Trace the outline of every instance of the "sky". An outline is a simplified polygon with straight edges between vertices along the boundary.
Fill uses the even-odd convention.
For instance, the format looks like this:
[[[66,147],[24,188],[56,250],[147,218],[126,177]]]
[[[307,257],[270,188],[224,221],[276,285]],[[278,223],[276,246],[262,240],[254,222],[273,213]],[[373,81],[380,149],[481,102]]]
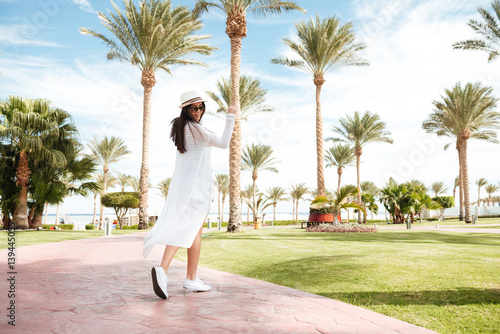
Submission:
[[[270,63],[273,57],[296,57],[282,42],[282,38],[296,38],[295,23],[318,15],[322,18],[336,16],[342,23],[351,22],[359,40],[368,46],[360,55],[371,64],[366,67],[347,67],[328,73],[321,94],[324,138],[331,137],[339,119],[356,111],[376,113],[386,125],[394,144],[376,143],[365,146],[361,159],[361,179],[382,187],[391,176],[400,182],[418,179],[429,185],[435,181],[444,181],[449,188],[446,195],[452,195],[453,182],[458,173],[458,156],[453,144],[449,150],[442,149],[451,140],[424,133],[421,124],[433,110],[433,101],[440,100],[445,88],[451,88],[457,83],[479,82],[493,87],[495,95],[500,97],[500,61],[488,63],[486,53],[452,50],[452,43],[477,37],[466,23],[471,19],[479,19],[478,7],[491,8],[489,0],[338,0],[298,0],[298,4],[307,10],[307,14],[297,12],[260,18],[248,16],[248,36],[243,39],[241,73],[259,79],[267,92],[267,103],[275,108],[276,112],[251,116],[242,126],[243,146],[253,143],[271,145],[279,173],[261,172],[256,183],[261,191],[277,185],[289,189],[293,183],[304,183],[316,189],[315,88],[310,74]],[[79,130],[81,142],[85,145],[94,137],[117,136],[124,140],[132,154],[110,167],[113,171],[139,176],[142,144],[142,91],[140,70],[130,64],[106,60],[107,47],[98,39],[80,34],[79,27],[86,27],[110,36],[96,14],[114,9],[109,1],[74,0],[0,0],[0,99],[15,95],[27,98],[46,98],[72,115]],[[154,185],[173,174],[175,162],[175,147],[169,138],[170,121],[179,115],[180,94],[186,90],[216,91],[216,80],[230,75],[230,43],[225,31],[225,17],[221,12],[213,11],[201,17],[205,27],[196,34],[210,35],[206,42],[218,48],[211,56],[193,56],[209,66],[172,67],[172,75],[158,70],[152,97],[152,116],[150,146],[150,181]],[[495,184],[499,182],[498,168],[500,145],[471,140],[468,147],[469,176],[472,202],[478,197],[474,181],[482,177]],[[92,213],[94,199],[74,196],[64,200],[60,210],[64,213]],[[228,173],[228,151],[214,148],[211,153],[215,173]],[[161,210],[165,201],[154,187],[149,194],[149,211]],[[215,132],[223,132],[224,120],[206,114],[203,125]],[[336,168],[325,168],[326,188],[336,189],[337,177]],[[342,184],[356,184],[356,167],[352,166],[343,171]],[[174,6],[194,7],[195,0],[171,0]],[[292,212],[292,202],[278,203],[277,212]],[[252,183],[250,171],[242,171],[242,186]],[[307,212],[309,202],[301,201],[300,212]],[[208,101],[207,108],[215,111],[216,104]],[[218,211],[214,202],[211,213]],[[49,214],[57,209],[49,206]],[[122,8],[122,0],[115,3]],[[333,145],[326,141],[325,148]]]

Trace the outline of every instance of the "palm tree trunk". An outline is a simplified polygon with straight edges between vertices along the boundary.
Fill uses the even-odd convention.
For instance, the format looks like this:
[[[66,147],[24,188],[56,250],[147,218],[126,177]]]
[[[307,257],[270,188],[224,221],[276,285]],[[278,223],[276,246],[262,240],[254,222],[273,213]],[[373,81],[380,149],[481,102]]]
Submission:
[[[342,172],[342,168],[338,168],[337,172],[338,174],[338,184],[337,195],[340,191],[341,179]]]
[[[296,219],[294,220],[299,220],[298,215],[299,217],[299,207],[298,209],[299,204],[299,200],[297,197],[296,202]]]
[[[235,124],[229,147],[229,173],[230,177],[229,194],[229,221],[227,227],[227,232],[233,232],[237,233],[241,232],[240,210],[241,180],[241,120],[239,111],[240,105],[239,89],[240,71],[242,34],[231,34],[226,30],[230,38],[231,50],[231,105],[236,106],[238,110],[236,117]],[[228,20],[229,22],[229,13]]]
[[[48,203],[49,202],[45,203],[45,213],[44,220],[44,224],[47,224],[47,220],[48,208]]]
[[[480,186],[478,186],[478,197],[477,204],[479,208],[480,205]]]
[[[96,218],[96,203],[97,193],[94,193],[94,205],[93,216],[92,225],[94,225]]]
[[[220,192],[220,188],[218,191],[218,216],[220,219],[221,215],[221,207],[220,203],[221,205]]]
[[[317,169],[317,182],[318,196],[325,196],[324,168],[323,135],[322,118],[320,97],[322,85],[324,82],[323,76],[320,76],[313,79],[316,87],[316,129]]]
[[[107,187],[108,172],[109,170],[108,166],[104,165],[103,168],[104,179],[103,186],[103,190],[100,194],[100,210],[99,227],[100,230],[103,225],[104,219],[104,206],[102,203],[102,196],[106,193]]]
[[[222,206],[221,217],[220,215],[221,219],[221,224],[223,223],[224,209],[225,200],[225,196],[223,196],[222,201]]]
[[[469,185],[468,173],[467,152],[467,139],[463,139],[461,146],[461,154],[462,164],[461,162],[462,169],[462,173],[464,188],[464,197],[465,217],[465,223],[471,223],[472,221],[471,210],[470,206]]]
[[[28,210],[27,206],[28,188],[30,171],[28,161],[27,155],[25,151],[21,151],[19,155],[19,160],[18,165],[16,169],[16,183],[21,189],[19,197],[19,203],[16,208],[13,216],[12,220],[16,229],[27,229],[29,225],[28,223],[27,210]]]
[[[460,147],[457,143],[457,148],[459,156],[459,195],[460,199],[459,216],[459,220],[462,221],[464,220],[464,195],[463,197],[464,192],[463,185],[464,187],[463,178],[462,165],[461,156],[462,156]]]
[[[60,203],[59,204],[58,202],[56,211],[55,224],[53,225],[57,225],[59,222],[59,211]]]
[[[273,207],[273,225],[276,220],[276,204],[274,204]]]
[[[256,182],[257,176],[256,178],[255,172],[253,176],[252,174],[253,186],[253,195],[252,193],[253,199],[253,204],[252,208],[253,214],[253,220],[255,223],[256,213],[256,205],[255,196],[256,186]]]
[[[295,201],[292,197],[292,220],[295,220]]]
[[[361,206],[362,204],[361,200],[360,173],[360,157],[362,153],[362,151],[361,147],[356,147],[356,159],[357,179],[357,186],[358,190],[357,199],[359,205]],[[362,223],[361,214],[360,216],[360,212],[358,209],[357,219],[357,223],[360,224]]]
[[[149,167],[149,150],[150,134],[151,112],[151,101],[152,89],[156,82],[154,70],[149,69],[144,69],[142,73],[141,83],[144,88],[143,115],[142,161],[140,173],[139,190],[139,218],[138,229],[148,229],[148,215],[147,211],[148,207],[148,189]]]

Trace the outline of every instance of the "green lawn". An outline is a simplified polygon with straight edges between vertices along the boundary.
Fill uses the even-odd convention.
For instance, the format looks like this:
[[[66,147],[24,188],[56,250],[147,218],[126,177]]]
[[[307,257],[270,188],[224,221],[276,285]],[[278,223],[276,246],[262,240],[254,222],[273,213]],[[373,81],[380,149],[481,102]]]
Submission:
[[[444,221],[428,221],[424,219],[422,223],[420,223],[420,219],[416,217],[414,224],[416,226],[434,226],[438,223],[440,227],[444,227],[448,225],[456,225],[462,227],[470,226],[473,227],[478,225],[491,224],[500,224],[500,216],[495,218],[481,218],[477,220],[475,225],[470,224],[466,224],[465,221],[461,221],[457,218],[458,219],[447,219]],[[378,225],[385,226],[389,225],[390,226],[398,226],[393,224],[387,224],[384,222],[374,222]],[[367,224],[373,224],[368,218]],[[400,224],[398,225],[402,226],[405,224]]]
[[[38,244],[68,240],[84,239],[89,238],[94,238],[100,236],[104,236],[104,230],[73,231],[65,230],[45,230],[39,231],[30,230],[26,231],[15,231],[15,248],[19,247]],[[3,241],[0,245],[0,249],[7,249],[7,231],[1,231],[0,236]],[[139,230],[113,230],[111,235],[122,235],[137,232]]]
[[[203,249],[201,265],[259,279],[340,300],[443,333],[500,333],[500,239],[498,235],[407,230],[384,230],[376,233],[356,234],[332,234],[310,233],[300,229],[265,229],[246,231],[242,234],[234,235],[218,232],[210,232],[208,237],[203,238]],[[178,259],[186,261],[186,253],[182,251],[177,254]]]

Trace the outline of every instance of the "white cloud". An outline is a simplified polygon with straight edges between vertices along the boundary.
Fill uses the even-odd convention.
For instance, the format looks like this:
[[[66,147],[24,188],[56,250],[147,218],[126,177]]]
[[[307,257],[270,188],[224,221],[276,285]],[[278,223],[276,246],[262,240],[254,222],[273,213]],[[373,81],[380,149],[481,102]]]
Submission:
[[[87,0],[72,0],[72,2],[80,6],[79,7],[79,8],[87,12],[94,12],[92,8],[92,7],[91,3]]]
[[[0,44],[1,44],[13,47],[24,45],[38,46],[51,47],[58,47],[62,46],[56,43],[35,38],[37,29],[36,27],[22,24],[16,25],[0,25]]]

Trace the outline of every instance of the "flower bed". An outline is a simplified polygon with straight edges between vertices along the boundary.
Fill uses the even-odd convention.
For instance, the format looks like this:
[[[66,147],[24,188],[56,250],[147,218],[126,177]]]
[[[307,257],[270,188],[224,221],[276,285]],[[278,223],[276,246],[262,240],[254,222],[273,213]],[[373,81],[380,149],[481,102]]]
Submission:
[[[343,224],[341,225],[337,224],[333,225],[322,224],[315,226],[308,227],[305,229],[309,232],[317,232],[340,233],[347,233],[370,232],[377,232],[377,228],[373,226],[351,225],[347,225]]]

